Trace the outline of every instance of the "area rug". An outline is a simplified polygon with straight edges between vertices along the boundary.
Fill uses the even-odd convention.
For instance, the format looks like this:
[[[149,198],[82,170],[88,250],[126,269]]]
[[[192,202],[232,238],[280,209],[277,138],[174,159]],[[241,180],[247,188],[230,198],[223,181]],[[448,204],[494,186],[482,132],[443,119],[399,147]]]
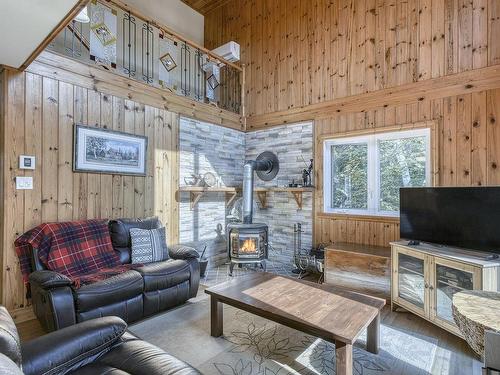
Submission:
[[[139,323],[129,328],[133,333],[198,368],[203,374],[226,375],[246,375],[261,374],[265,375],[310,374],[335,374],[335,364],[334,345],[292,329],[228,306],[224,306],[224,337],[212,338],[209,334],[209,302],[205,298]],[[364,375],[430,374],[437,347],[437,339],[394,328],[381,324],[381,350],[377,356],[364,350],[365,333],[354,347],[354,374]]]

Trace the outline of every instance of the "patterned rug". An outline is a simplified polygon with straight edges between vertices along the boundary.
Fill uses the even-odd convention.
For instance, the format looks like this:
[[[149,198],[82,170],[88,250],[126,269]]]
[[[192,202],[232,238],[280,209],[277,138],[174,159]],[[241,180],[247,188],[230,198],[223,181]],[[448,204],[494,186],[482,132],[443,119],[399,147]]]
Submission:
[[[212,338],[209,334],[209,305],[206,297],[132,326],[130,330],[137,335],[196,367],[204,374],[225,375],[245,375],[260,374],[264,375],[311,374],[335,374],[334,345],[292,329],[228,306],[224,306],[224,336],[220,338]],[[436,339],[381,324],[381,349],[378,356],[364,351],[365,333],[354,347],[354,373],[362,375],[411,374],[430,374],[437,347]]]

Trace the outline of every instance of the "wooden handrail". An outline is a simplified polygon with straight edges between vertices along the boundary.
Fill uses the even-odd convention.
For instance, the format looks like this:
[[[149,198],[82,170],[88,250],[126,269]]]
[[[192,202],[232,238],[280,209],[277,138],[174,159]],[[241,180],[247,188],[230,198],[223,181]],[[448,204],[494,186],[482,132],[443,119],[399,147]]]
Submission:
[[[19,67],[19,71],[24,71],[35,59],[39,55],[40,55],[55,37],[73,20],[84,7],[88,4],[89,0],[78,0],[75,5],[70,11],[57,25],[50,33],[38,46],[31,54],[25,62]]]
[[[178,33],[174,31],[168,27],[160,24],[156,21],[142,14],[136,9],[125,2],[121,0],[102,0],[108,3],[110,3],[123,10],[149,23],[162,31],[167,34],[189,45],[194,48],[198,49],[204,53],[210,56],[211,58],[229,66],[241,72],[243,71],[242,67],[227,60],[219,56],[211,51],[200,45],[184,37]]]
[[[89,52],[90,50],[90,41],[85,38],[84,36],[77,33],[72,23],[70,22],[67,27],[69,28],[69,29],[74,35],[82,44]]]

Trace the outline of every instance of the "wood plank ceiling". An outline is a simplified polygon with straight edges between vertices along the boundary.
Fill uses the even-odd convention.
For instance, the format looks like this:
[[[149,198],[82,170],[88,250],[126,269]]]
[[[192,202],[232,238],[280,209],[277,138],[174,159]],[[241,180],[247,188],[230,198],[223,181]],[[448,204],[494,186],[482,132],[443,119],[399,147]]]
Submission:
[[[195,10],[204,15],[205,15],[216,9],[221,6],[229,2],[231,0],[182,0],[183,2]]]

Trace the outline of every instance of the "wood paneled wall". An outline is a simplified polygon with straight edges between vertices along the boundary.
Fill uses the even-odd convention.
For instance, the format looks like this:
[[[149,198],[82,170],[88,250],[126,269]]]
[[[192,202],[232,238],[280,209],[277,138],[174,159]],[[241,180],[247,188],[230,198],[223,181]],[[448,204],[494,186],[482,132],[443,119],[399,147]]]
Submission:
[[[340,134],[364,129],[381,128],[423,121],[435,120],[437,124],[438,148],[437,156],[438,176],[436,183],[440,186],[475,186],[500,184],[500,89],[486,91],[389,108],[335,117],[315,122],[315,159],[317,167],[315,173],[317,190],[315,196],[315,241],[327,243],[335,241],[360,243],[384,246],[399,238],[399,221],[391,218],[355,217],[344,215],[331,215],[322,213],[323,197],[322,136],[330,134]]]
[[[241,44],[241,61],[246,64],[246,115],[250,116],[290,109],[330,100],[476,69],[500,63],[500,2],[496,0],[233,0],[207,14],[205,18],[205,43],[209,50],[233,39]]]
[[[85,88],[121,97],[158,108],[164,109],[191,118],[216,124],[234,129],[243,130],[241,118],[239,114],[221,109],[215,106],[180,96],[168,90],[161,89],[105,70],[96,66],[88,65],[56,53],[46,51],[40,54],[37,58],[25,71],[79,86]]]
[[[2,106],[1,141],[3,203],[2,208],[2,303],[20,320],[27,318],[32,310],[27,307],[24,288],[13,244],[17,236],[43,222],[76,220],[91,218],[142,217],[157,215],[167,227],[168,241],[174,244],[178,239],[178,204],[175,198],[178,181],[178,135],[179,123],[177,114],[120,97],[102,93],[83,87],[28,72],[24,73],[4,71],[2,78]],[[74,123],[148,136],[147,175],[143,177],[72,172]],[[15,176],[34,176],[34,190],[15,190]],[[36,170],[19,170],[18,160],[20,154],[36,156]]]
[[[499,184],[500,135],[499,128],[500,94],[496,68],[500,62],[500,1],[490,0],[233,0],[207,14],[205,20],[205,42],[209,49],[231,40],[239,42],[242,48],[241,59],[246,65],[246,130],[311,119],[315,120],[315,198],[314,235],[316,243],[340,241],[378,245],[385,245],[399,237],[399,223],[397,219],[322,214],[323,195],[322,186],[322,135],[347,133],[358,130],[387,127],[431,120],[437,121],[439,185],[457,186]],[[481,83],[481,71],[469,72],[482,68],[491,70],[489,79]]]

